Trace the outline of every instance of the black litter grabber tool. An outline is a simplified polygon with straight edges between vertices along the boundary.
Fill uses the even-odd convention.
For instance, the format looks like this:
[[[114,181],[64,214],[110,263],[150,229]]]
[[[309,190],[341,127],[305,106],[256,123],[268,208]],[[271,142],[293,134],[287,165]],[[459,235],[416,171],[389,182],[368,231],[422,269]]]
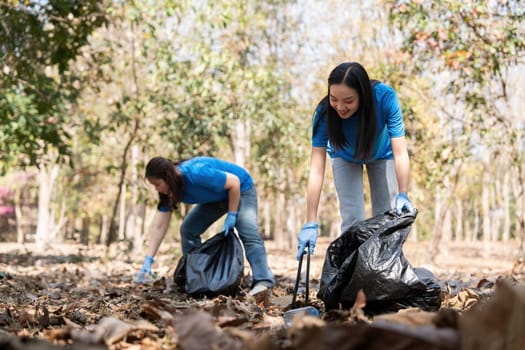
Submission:
[[[300,257],[297,274],[293,295],[291,306],[293,308],[285,312],[283,316],[286,326],[290,327],[294,318],[299,315],[303,316],[307,315],[317,317],[321,316],[319,312],[315,307],[308,305],[309,299],[309,281],[310,259],[310,253],[309,248],[307,252],[306,275],[306,283],[305,298],[304,307],[298,308],[294,308],[295,306],[300,281],[303,259],[305,253],[304,250]]]

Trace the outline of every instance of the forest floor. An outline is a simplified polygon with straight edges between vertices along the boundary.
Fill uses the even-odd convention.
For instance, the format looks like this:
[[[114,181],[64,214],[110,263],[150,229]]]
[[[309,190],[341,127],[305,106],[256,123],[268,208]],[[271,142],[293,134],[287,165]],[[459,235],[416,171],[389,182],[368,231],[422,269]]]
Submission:
[[[128,252],[123,245],[108,251],[100,245],[87,247],[74,244],[53,245],[43,254],[36,254],[32,245],[0,244],[0,349],[193,349],[326,349],[336,347],[342,349],[380,349],[397,343],[399,349],[474,349],[479,342],[493,342],[495,350],[504,341],[521,333],[525,312],[525,265],[517,242],[466,243],[454,241],[440,247],[440,252],[434,262],[430,261],[428,243],[408,241],[403,245],[403,253],[413,267],[423,267],[433,272],[441,287],[442,300],[440,310],[426,311],[412,307],[395,313],[373,316],[365,312],[366,296],[357,298],[352,309],[326,311],[321,300],[317,299],[325,253],[331,240],[320,237],[310,265],[310,302],[321,311],[321,318],[306,317],[286,327],[282,315],[291,308],[291,297],[297,273],[296,248],[284,249],[272,241],[266,241],[268,261],[277,281],[272,294],[264,293],[254,298],[248,295],[250,270],[247,262],[241,291],[234,297],[222,297],[196,299],[178,291],[173,283],[173,273],[180,255],[177,243],[165,243],[157,255],[154,266],[158,278],[154,282],[138,285],[132,281],[142,262],[142,257]],[[479,309],[474,305],[492,302],[497,304]],[[305,295],[299,295],[296,307],[301,306]],[[499,325],[497,332],[491,325],[496,318]],[[521,346],[525,343],[520,335]]]

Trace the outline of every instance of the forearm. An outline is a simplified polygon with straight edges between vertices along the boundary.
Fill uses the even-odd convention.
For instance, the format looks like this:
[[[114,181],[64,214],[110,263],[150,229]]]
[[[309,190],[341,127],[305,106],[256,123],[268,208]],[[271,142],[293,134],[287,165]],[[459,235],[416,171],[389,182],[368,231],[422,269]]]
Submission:
[[[155,230],[151,233],[150,240],[147,251],[147,255],[149,255],[153,257],[155,256],[161,243],[165,236],[166,232],[163,232]]]
[[[228,192],[228,211],[231,212],[237,212],[239,207],[240,197],[240,187],[232,187]]]
[[[402,159],[396,160],[395,161],[396,174],[398,183],[398,192],[403,192],[408,193],[409,185],[409,160],[408,155]]]
[[[324,148],[313,148],[312,151],[310,169],[307,187],[307,195],[306,199],[307,213],[306,222],[317,221],[317,215],[324,178],[326,157],[326,152]]]
[[[394,162],[396,174],[398,185],[398,192],[403,192],[408,193],[409,185],[410,162],[405,138],[404,137],[393,139],[392,145],[393,145],[394,158]]]
[[[171,213],[158,213],[154,225],[151,227],[150,232],[149,242],[146,255],[155,256],[158,250],[160,245],[164,238],[168,230]]]
[[[309,184],[307,188],[307,195],[306,199],[307,209],[307,213],[306,222],[317,221],[317,215],[322,185],[323,180],[318,178],[315,179],[311,178],[313,180],[309,180]]]
[[[238,177],[230,173],[226,173],[226,179],[225,188],[228,193],[228,212],[237,212],[239,207],[240,197],[240,181]]]

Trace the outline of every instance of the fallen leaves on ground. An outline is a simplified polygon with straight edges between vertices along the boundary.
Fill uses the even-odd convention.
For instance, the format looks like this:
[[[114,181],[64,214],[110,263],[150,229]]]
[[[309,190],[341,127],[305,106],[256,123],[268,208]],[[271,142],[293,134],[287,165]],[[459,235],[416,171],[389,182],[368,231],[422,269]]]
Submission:
[[[443,280],[443,307],[437,312],[427,312],[417,309],[406,309],[394,314],[367,316],[363,311],[367,296],[360,292],[353,309],[324,311],[323,303],[315,297],[315,287],[310,289],[310,303],[321,311],[321,319],[309,316],[295,319],[291,327],[285,327],[282,315],[290,308],[295,262],[290,261],[290,274],[277,275],[277,282],[272,294],[264,294],[256,297],[248,296],[249,276],[242,282],[242,290],[234,297],[221,296],[209,299],[195,299],[176,290],[168,271],[153,283],[139,285],[132,282],[137,266],[123,261],[111,261],[85,256],[35,257],[30,253],[0,254],[0,348],[20,350],[45,349],[77,349],[219,349],[384,349],[395,345],[396,349],[479,349],[482,343],[484,349],[522,349],[525,345],[525,336],[521,333],[525,325],[525,265],[519,259],[508,273]],[[303,307],[304,296],[300,296],[295,307]]]

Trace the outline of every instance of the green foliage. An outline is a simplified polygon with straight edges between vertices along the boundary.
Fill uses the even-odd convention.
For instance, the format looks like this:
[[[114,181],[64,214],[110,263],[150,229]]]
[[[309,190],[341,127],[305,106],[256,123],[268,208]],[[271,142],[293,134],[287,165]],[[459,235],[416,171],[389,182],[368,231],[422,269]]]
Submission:
[[[522,178],[520,172],[523,162],[523,151],[519,141],[524,135],[525,130],[521,122],[513,117],[513,109],[510,98],[517,95],[518,86],[512,83],[512,72],[525,64],[525,4],[521,1],[476,1],[442,0],[430,1],[413,0],[409,1],[390,1],[390,22],[400,30],[403,38],[402,51],[407,57],[406,72],[409,79],[425,79],[434,80],[434,88],[430,91],[428,105],[435,108],[426,110],[428,121],[420,118],[420,124],[435,128],[428,133],[427,144],[431,142],[433,146],[420,149],[417,157],[422,159],[425,184],[429,190],[445,189],[441,198],[451,206],[455,199],[466,203],[465,212],[472,217],[479,214],[486,215],[478,206],[499,210],[500,204],[486,195],[509,172]],[[482,173],[490,172],[491,184],[483,183]],[[484,193],[486,198],[480,199],[480,193]],[[481,220],[493,220],[486,216]],[[432,112],[439,115],[433,117]]]
[[[66,154],[67,151],[65,142],[68,137],[67,133],[63,130],[56,127],[58,121],[55,116],[61,111],[54,107],[47,108],[49,112],[53,109],[53,114],[49,114],[44,115],[40,113],[39,104],[35,95],[27,95],[21,92],[5,89],[0,94],[0,108],[2,128],[0,130],[0,143],[2,151],[0,155],[5,168],[11,163],[20,162],[23,164],[37,164],[40,152],[46,152],[49,144],[55,145],[62,154]]]
[[[50,147],[56,149],[60,155],[69,155],[69,136],[65,129],[68,119],[67,114],[70,104],[74,102],[78,96],[78,88],[75,78],[68,74],[69,63],[79,54],[80,48],[85,45],[91,32],[96,28],[104,24],[106,20],[99,1],[66,1],[53,0],[48,2],[32,1],[13,1],[0,3],[0,122],[2,129],[0,136],[0,158],[5,166],[12,164],[30,165],[38,163],[41,156],[47,152]]]
[[[448,128],[451,139],[444,140],[443,148],[455,156],[450,159],[459,159],[471,156],[479,157],[481,144],[485,146],[485,152],[500,152],[502,145],[507,145],[518,166],[522,160],[517,141],[523,134],[523,128],[516,128],[515,120],[509,115],[509,77],[514,67],[524,63],[525,51],[525,5],[519,1],[499,1],[495,2],[477,1],[440,0],[431,2],[421,1],[405,1],[392,4],[390,21],[402,31],[404,37],[403,50],[410,55],[410,73],[416,75],[424,75],[431,71],[442,74],[444,81],[444,96],[453,96],[452,103],[463,108],[465,112],[458,115],[454,113],[459,109],[449,103],[444,112],[448,119],[447,124],[456,126]],[[447,160],[443,160],[442,174],[447,172]]]
[[[256,170],[257,181],[260,187],[283,190],[283,183],[294,183],[285,172],[301,161],[305,156],[297,145],[297,138],[303,139],[304,134],[298,133],[300,122],[304,120],[303,115],[292,112],[298,107],[298,102],[291,97],[290,73],[288,69],[293,63],[282,50],[281,46],[288,39],[287,35],[296,29],[294,20],[287,15],[286,7],[294,1],[242,1],[237,3],[221,2],[209,7],[204,11],[208,20],[200,24],[198,28],[205,28],[208,24],[210,29],[202,30],[198,57],[204,57],[215,86],[212,91],[217,101],[214,115],[223,120],[222,131],[224,136],[232,140],[236,138],[234,126],[236,121],[250,121],[251,151],[248,167]],[[215,35],[206,35],[211,31]],[[290,167],[282,167],[286,163]],[[217,19],[210,22],[209,18]]]
[[[243,1],[238,3],[224,2],[212,3],[205,6],[184,7],[180,5],[170,11],[178,14],[176,19],[155,17],[142,13],[137,41],[144,42],[142,54],[147,60],[139,64],[149,65],[147,76],[156,83],[154,89],[143,89],[154,108],[153,114],[147,114],[148,137],[144,139],[150,150],[159,149],[167,156],[174,158],[185,158],[200,154],[205,154],[224,157],[230,156],[224,146],[229,145],[236,136],[233,127],[237,121],[250,121],[253,138],[251,143],[258,146],[252,166],[265,172],[266,166],[259,167],[259,150],[262,145],[268,145],[267,153],[271,153],[279,142],[291,138],[285,132],[293,129],[294,119],[286,116],[286,110],[293,106],[284,77],[283,62],[276,64],[278,58],[267,48],[275,44],[271,38],[275,28],[271,28],[265,18],[280,11],[287,4],[250,1]],[[173,35],[164,36],[168,22]],[[162,4],[164,10],[174,5]],[[291,152],[280,154],[289,158]],[[276,133],[276,122],[280,127]],[[157,145],[151,144],[155,139]]]
[[[503,78],[509,67],[523,62],[525,47],[525,7],[521,1],[475,1],[439,0],[435,1],[404,1],[392,6],[390,21],[399,27],[405,38],[403,47],[413,58],[415,72],[419,73],[431,70],[452,72],[447,89],[461,99],[473,111],[481,111],[492,107],[493,103],[488,103],[486,86],[492,83],[499,84],[500,95],[506,97],[506,86]]]

